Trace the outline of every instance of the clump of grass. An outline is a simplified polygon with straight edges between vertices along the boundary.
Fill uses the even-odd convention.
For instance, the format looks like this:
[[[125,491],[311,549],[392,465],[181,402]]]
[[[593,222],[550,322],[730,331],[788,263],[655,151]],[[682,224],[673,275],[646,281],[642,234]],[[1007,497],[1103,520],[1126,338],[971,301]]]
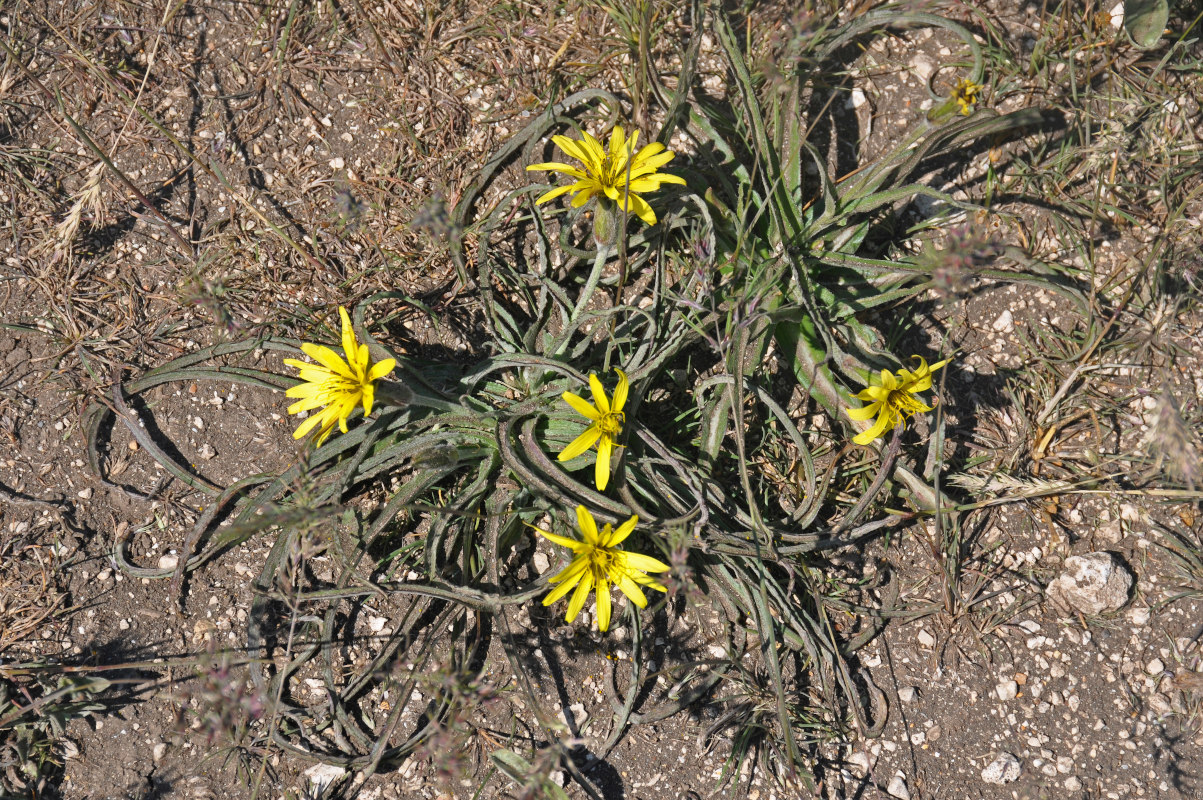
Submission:
[[[898,364],[867,320],[876,309],[911,303],[929,287],[956,283],[941,268],[1011,281],[1041,279],[989,267],[1000,246],[958,234],[941,264],[905,256],[873,232],[919,195],[938,200],[948,217],[976,206],[923,183],[924,164],[1033,122],[1032,114],[991,112],[925,121],[875,161],[840,179],[806,136],[830,106],[824,65],[860,38],[896,26],[938,26],[960,38],[968,55],[967,80],[980,83],[985,63],[971,33],[934,15],[895,10],[858,17],[846,25],[808,29],[789,44],[806,54],[775,73],[771,90],[750,70],[733,20],[723,11],[708,18],[733,78],[731,106],[693,95],[689,81],[665,87],[654,70],[640,67],[634,83],[665,104],[665,126],[640,141],[682,139],[695,152],[693,168],[680,162],[687,185],[660,193],[657,225],[631,230],[631,214],[615,219],[616,236],[593,249],[576,238],[578,219],[546,220],[529,200],[539,187],[503,188],[500,169],[517,154],[538,162],[537,147],[568,118],[600,124],[598,112],[625,113],[621,100],[597,89],[573,94],[538,116],[491,159],[448,216],[436,204],[416,221],[446,239],[462,280],[477,289],[492,357],[462,370],[396,356],[374,334],[366,315],[402,298],[391,290],[369,298],[354,309],[355,339],[372,350],[372,363],[395,357],[406,392],[381,401],[381,410],[312,450],[282,475],[250,478],[235,490],[205,484],[159,447],[153,454],[171,473],[213,497],[197,535],[232,501],[233,526],[181,569],[197,567],[234,541],[273,531],[273,551],[254,583],[248,650],[285,660],[273,676],[249,664],[257,695],[271,706],[268,727],[273,744],[366,774],[420,752],[435,758],[437,772],[450,780],[468,768],[442,753],[467,734],[463,686],[478,685],[494,627],[521,687],[524,646],[505,621],[511,609],[546,591],[544,580],[516,581],[530,524],[584,505],[602,526],[639,520],[628,545],[668,561],[670,595],[621,613],[634,638],[630,669],[615,675],[611,734],[593,753],[603,759],[635,724],[672,715],[708,695],[728,698],[724,723],[742,731],[733,766],[754,760],[785,786],[811,785],[814,743],[839,735],[876,735],[885,713],[857,687],[869,677],[849,657],[868,635],[846,641],[831,622],[854,609],[853,590],[823,579],[822,549],[852,544],[895,523],[869,517],[883,493],[906,487],[913,516],[932,512],[940,494],[900,460],[901,435],[863,461],[843,486],[855,499],[834,500],[816,464],[816,442],[842,431],[849,395],[865,385],[867,375]],[[673,620],[683,599],[709,623],[730,656],[700,667],[655,708],[642,708],[642,628],[648,618]],[[629,376],[629,400],[605,434],[618,445],[610,484],[553,459],[581,434],[579,418],[559,400],[615,368]],[[254,348],[294,355],[297,342],[271,337],[202,349],[125,385],[126,394],[204,375],[277,389],[293,381],[238,362]],[[352,667],[328,644],[347,631],[347,614],[381,591],[402,599],[394,632]],[[337,566],[331,586],[314,585],[307,572],[313,523],[332,520],[335,533],[322,545]],[[643,3],[625,17],[633,55],[646,66],[656,13]],[[305,669],[319,672],[330,699],[324,706],[302,703],[285,687]],[[422,718],[404,717],[405,701],[421,685],[432,694]],[[367,702],[374,686],[403,698],[383,714]],[[826,416],[828,434],[819,435],[786,406]],[[771,350],[781,354],[776,376],[754,370]],[[535,714],[547,741],[561,741],[556,724]],[[89,414],[89,430],[98,430],[110,413],[98,405]],[[483,212],[476,205],[486,188],[500,193]],[[561,765],[584,783],[588,773],[566,758]],[[512,751],[496,763],[531,763]],[[774,500],[796,479],[788,505]],[[697,47],[687,50],[686,72],[694,69]]]
[[[70,721],[98,714],[106,708],[97,697],[111,686],[109,681],[101,677],[55,674],[55,669],[44,663],[0,666],[0,787],[7,796],[41,795],[52,776],[62,768],[67,739],[67,726]]]
[[[65,612],[65,594],[59,589],[56,574],[59,564],[51,549],[31,544],[27,541],[28,533],[13,533],[11,528],[0,535],[0,653],[11,654],[21,651],[20,645],[33,637],[40,626]]]
[[[86,214],[93,225],[102,218],[104,207],[102,188],[102,181],[105,165],[99,162],[89,172],[81,188],[74,193],[71,207],[61,221],[55,226],[52,247],[58,257],[69,252]]]

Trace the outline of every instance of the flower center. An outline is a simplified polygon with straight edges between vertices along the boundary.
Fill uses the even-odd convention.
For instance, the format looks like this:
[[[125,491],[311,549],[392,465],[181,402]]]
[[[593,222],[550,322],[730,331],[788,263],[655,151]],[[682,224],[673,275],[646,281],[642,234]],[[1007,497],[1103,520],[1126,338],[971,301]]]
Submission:
[[[902,422],[919,412],[925,410],[924,406],[915,399],[912,394],[904,389],[895,389],[890,392],[887,398],[886,404],[898,418]]]
[[[353,395],[361,393],[366,382],[350,379],[343,376],[337,376],[331,383],[330,388],[333,394],[340,396]]]
[[[612,412],[602,416],[598,422],[599,427],[603,435],[612,439],[617,437],[621,433],[622,427],[625,421],[625,414],[622,412]]]
[[[620,189],[624,187],[626,182],[626,172],[625,163],[622,169],[616,169],[617,165],[608,154],[602,159],[601,168],[601,182],[606,186],[611,186],[615,188]]]
[[[595,581],[599,582],[603,577],[607,577],[612,574],[613,570],[614,553],[607,548],[599,547],[592,547],[587,556]],[[609,530],[605,529],[601,534],[605,537],[609,537]]]

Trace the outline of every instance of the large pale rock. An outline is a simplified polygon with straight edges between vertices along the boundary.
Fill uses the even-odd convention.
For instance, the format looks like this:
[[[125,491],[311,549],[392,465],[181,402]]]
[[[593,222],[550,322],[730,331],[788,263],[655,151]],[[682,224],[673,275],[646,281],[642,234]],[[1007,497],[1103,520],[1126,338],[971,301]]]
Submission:
[[[988,784],[1003,785],[1013,782],[1019,778],[1022,770],[1019,760],[1012,754],[1005,752],[1000,752],[995,754],[993,759],[981,772],[982,781]]]
[[[1109,552],[1096,552],[1078,556],[1071,556],[1066,559],[1062,573],[1047,587],[1046,594],[1049,600],[1063,611],[1092,615],[1117,611],[1127,603],[1133,581],[1133,577],[1121,560]]]

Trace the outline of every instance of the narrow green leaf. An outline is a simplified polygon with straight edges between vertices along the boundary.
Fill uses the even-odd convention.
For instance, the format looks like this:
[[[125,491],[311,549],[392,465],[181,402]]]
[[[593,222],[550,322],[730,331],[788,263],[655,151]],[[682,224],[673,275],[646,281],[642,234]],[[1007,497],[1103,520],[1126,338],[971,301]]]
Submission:
[[[512,780],[521,785],[527,784],[533,771],[532,765],[520,755],[509,749],[501,749],[490,754],[490,759],[499,770]]]

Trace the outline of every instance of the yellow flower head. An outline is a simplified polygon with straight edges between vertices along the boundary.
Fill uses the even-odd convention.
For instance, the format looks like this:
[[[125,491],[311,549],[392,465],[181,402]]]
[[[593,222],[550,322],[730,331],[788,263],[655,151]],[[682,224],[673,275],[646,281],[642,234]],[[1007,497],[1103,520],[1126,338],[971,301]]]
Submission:
[[[914,372],[902,368],[895,374],[883,369],[880,374],[881,386],[870,386],[858,393],[855,397],[868,404],[858,409],[848,409],[847,413],[853,420],[862,421],[877,416],[875,425],[855,436],[853,440],[856,444],[865,445],[880,437],[900,424],[905,425],[905,420],[919,412],[929,412],[934,410],[913,396],[917,393],[929,390],[932,384],[931,373],[949,363],[949,358],[930,366],[922,357],[913,356],[919,360],[919,366]]]
[[[575,587],[565,616],[566,622],[572,622],[582,609],[590,591],[596,588],[596,614],[599,631],[607,631],[611,617],[610,584],[616,585],[622,593],[640,608],[646,608],[647,600],[639,586],[665,592],[667,588],[645,573],[666,572],[671,567],[652,557],[616,549],[633,532],[639,517],[633,516],[613,531],[607,522],[600,533],[593,517],[583,504],[576,508],[577,519],[583,542],[535,528],[538,533],[553,542],[572,550],[574,558],[566,568],[549,580],[558,585],[543,600],[544,607],[553,604]]]
[[[316,427],[320,429],[316,442],[319,446],[329,435],[337,422],[343,434],[348,431],[347,420],[357,405],[362,403],[365,417],[371,413],[375,392],[374,382],[388,375],[395,367],[395,359],[387,358],[372,365],[367,344],[357,343],[348,313],[340,307],[342,327],[342,345],[346,361],[330,348],[306,342],[301,345],[303,352],[318,363],[312,363],[294,359],[285,359],[284,363],[297,368],[302,382],[288,389],[286,395],[299,400],[288,408],[288,413],[295,414],[325,406],[323,410],[303,421],[293,434],[299,440]]]
[[[663,183],[686,184],[685,180],[676,175],[655,172],[676,156],[657,141],[635,150],[639,132],[635,130],[627,140],[622,126],[616,126],[610,136],[608,152],[599,141],[587,132],[583,132],[583,141],[576,141],[561,135],[554,136],[553,141],[563,152],[582,163],[584,169],[557,162],[540,163],[525,167],[529,171],[556,171],[576,179],[575,183],[559,186],[544,193],[535,202],[540,204],[567,193],[573,193],[572,206],[579,209],[595,195],[601,195],[653,226],[658,219],[649,204],[637,195],[658,190]],[[626,192],[628,175],[630,182]]]
[[[967,116],[972,112],[973,108],[977,103],[983,86],[969,79],[961,78],[954,87],[951,98],[959,106],[961,114]]]
[[[564,392],[562,397],[571,407],[590,420],[592,424],[559,454],[558,460],[562,462],[570,460],[584,453],[596,442],[598,451],[595,472],[596,487],[600,492],[605,490],[610,474],[610,460],[613,448],[625,422],[625,415],[622,410],[628,397],[629,385],[627,377],[623,371],[616,369],[619,379],[612,400],[608,399],[601,383],[596,374],[591,374],[589,380],[594,402],[593,406],[577,394]]]

